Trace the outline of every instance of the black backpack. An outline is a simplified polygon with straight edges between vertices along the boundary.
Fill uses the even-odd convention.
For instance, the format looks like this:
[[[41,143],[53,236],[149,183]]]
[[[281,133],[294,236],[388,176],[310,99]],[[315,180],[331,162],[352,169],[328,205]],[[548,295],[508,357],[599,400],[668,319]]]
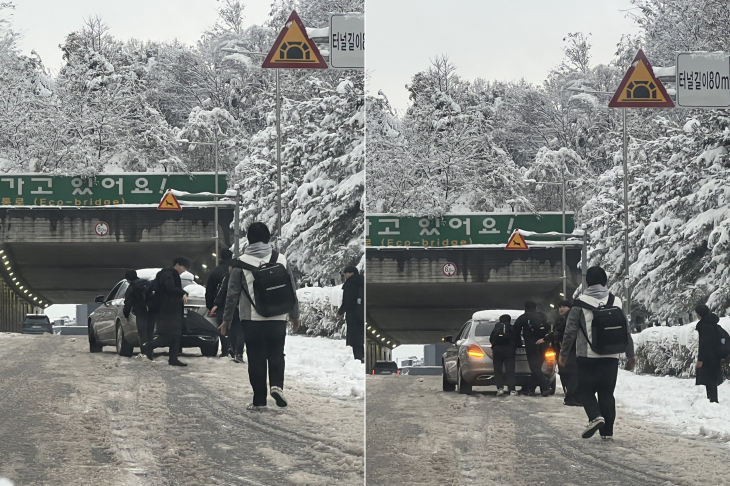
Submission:
[[[295,293],[290,276],[285,266],[277,262],[279,253],[273,251],[270,260],[258,267],[245,263],[238,264],[243,268],[250,271],[253,276],[254,299],[249,293],[247,285],[243,285],[243,290],[257,312],[264,317],[272,317],[288,313],[295,306],[296,298]]]
[[[628,323],[622,309],[613,305],[615,301],[615,296],[609,293],[609,298],[606,304],[595,307],[580,300],[574,301],[574,306],[593,311],[592,330],[593,343],[588,339],[586,331],[582,326],[580,326],[589,345],[594,352],[601,355],[612,354],[625,353],[628,345]]]
[[[722,327],[719,324],[717,325],[719,337],[719,355],[721,359],[727,359],[730,355],[730,334]]]
[[[502,322],[498,322],[495,326],[493,331],[494,337],[494,344],[499,345],[510,345],[514,344],[514,330],[512,324],[506,324]]]

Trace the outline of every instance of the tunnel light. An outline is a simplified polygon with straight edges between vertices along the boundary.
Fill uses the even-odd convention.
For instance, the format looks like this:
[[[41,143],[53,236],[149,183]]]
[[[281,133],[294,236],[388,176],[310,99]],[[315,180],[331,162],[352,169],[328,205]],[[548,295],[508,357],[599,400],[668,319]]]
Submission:
[[[40,303],[38,304],[43,304],[43,301],[41,300],[37,301]]]
[[[20,285],[22,286],[19,286],[20,291],[21,290],[24,289],[24,286]]]
[[[559,295],[562,297],[565,297],[565,294],[561,292]]]
[[[26,288],[24,291],[25,294],[28,294],[28,290]]]
[[[7,256],[3,255],[2,258],[2,259],[6,260],[4,259],[7,259]]]
[[[29,297],[33,297],[33,296],[32,292],[30,295],[29,293]]]
[[[13,276],[12,281],[16,281],[18,279],[14,277]]]
[[[385,340],[384,336],[382,339],[381,337],[381,341],[385,341]]]
[[[10,271],[9,276],[13,276],[14,274],[15,273],[11,272]]]
[[[195,279],[199,279],[200,277],[198,275],[194,275]]]
[[[216,257],[216,253],[212,253],[212,256],[215,257]]]
[[[370,327],[368,324],[367,329],[371,329],[371,325]]]
[[[200,265],[203,267],[201,268],[207,269],[207,265],[205,264]]]
[[[391,341],[387,341],[388,346],[390,343],[391,345]]]
[[[33,298],[34,301],[38,301],[38,298],[36,297]]]
[[[0,254],[4,254],[4,250],[0,250]]]
[[[554,304],[550,304],[550,307],[553,308],[555,307]]]

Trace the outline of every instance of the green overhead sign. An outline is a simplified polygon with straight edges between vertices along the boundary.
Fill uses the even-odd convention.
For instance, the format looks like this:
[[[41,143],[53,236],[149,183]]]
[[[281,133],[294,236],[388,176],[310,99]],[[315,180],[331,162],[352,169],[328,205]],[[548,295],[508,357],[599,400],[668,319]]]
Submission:
[[[91,177],[55,176],[43,174],[0,174],[0,206],[13,206],[91,207],[110,206],[125,204],[158,205],[167,189],[172,189],[189,192],[215,192],[215,173],[124,173],[122,174],[104,174]],[[226,191],[226,173],[219,173],[219,194]]]
[[[514,229],[524,230],[542,233],[551,232],[562,232],[562,213],[482,213],[467,215],[447,215],[438,218],[416,217],[405,217],[383,214],[368,215],[366,223],[366,246],[375,247],[447,247],[479,244],[506,245]],[[566,213],[566,233],[572,233],[574,229],[574,213]],[[530,240],[558,240],[561,238],[530,237]]]

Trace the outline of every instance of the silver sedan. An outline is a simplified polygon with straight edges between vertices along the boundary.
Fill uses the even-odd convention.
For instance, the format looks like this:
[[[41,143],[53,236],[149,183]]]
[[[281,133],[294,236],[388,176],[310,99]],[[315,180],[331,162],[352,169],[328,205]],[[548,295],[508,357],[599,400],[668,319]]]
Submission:
[[[456,337],[446,336],[443,340],[452,344],[442,356],[443,376],[443,391],[452,391],[456,388],[459,393],[466,394],[471,393],[473,386],[488,386],[495,385],[494,378],[494,366],[490,341],[490,335],[499,319],[499,315],[509,314],[513,321],[523,313],[523,311],[511,310],[491,310],[477,312],[473,315],[472,319],[466,322]],[[524,347],[516,349],[515,381],[518,386],[529,387],[531,382],[531,375]],[[547,350],[542,370],[550,383],[550,390],[552,395],[555,391],[556,382],[555,373],[555,353],[551,350]]]

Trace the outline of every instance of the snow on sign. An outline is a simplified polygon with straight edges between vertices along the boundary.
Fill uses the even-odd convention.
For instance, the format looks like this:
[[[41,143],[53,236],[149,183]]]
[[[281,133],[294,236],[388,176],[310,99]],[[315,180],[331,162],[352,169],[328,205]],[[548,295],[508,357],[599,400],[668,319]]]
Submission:
[[[685,52],[677,54],[676,72],[677,106],[687,108],[730,108],[730,55],[722,52]]]
[[[451,262],[448,262],[443,265],[442,270],[443,274],[448,277],[454,276],[457,272],[457,268],[455,264]]]
[[[293,68],[316,69],[327,69],[328,66],[314,43],[307,34],[306,29],[296,12],[293,11],[273,45],[261,68]]]
[[[522,235],[515,230],[515,231],[510,238],[504,249],[511,250],[529,250],[528,246]]]
[[[364,17],[362,13],[344,13],[330,15],[330,50],[329,61],[330,67],[337,69],[364,69],[365,47],[365,40]]]
[[[105,236],[109,234],[109,224],[105,222],[101,221],[96,224],[94,228],[95,232],[96,235],[101,236]]]
[[[654,74],[651,66],[643,51],[639,50],[631,65],[608,106],[612,108],[671,108],[675,106],[662,84]]]
[[[158,210],[180,210],[182,209],[179,203],[175,197],[171,192],[166,192],[158,207]]]

